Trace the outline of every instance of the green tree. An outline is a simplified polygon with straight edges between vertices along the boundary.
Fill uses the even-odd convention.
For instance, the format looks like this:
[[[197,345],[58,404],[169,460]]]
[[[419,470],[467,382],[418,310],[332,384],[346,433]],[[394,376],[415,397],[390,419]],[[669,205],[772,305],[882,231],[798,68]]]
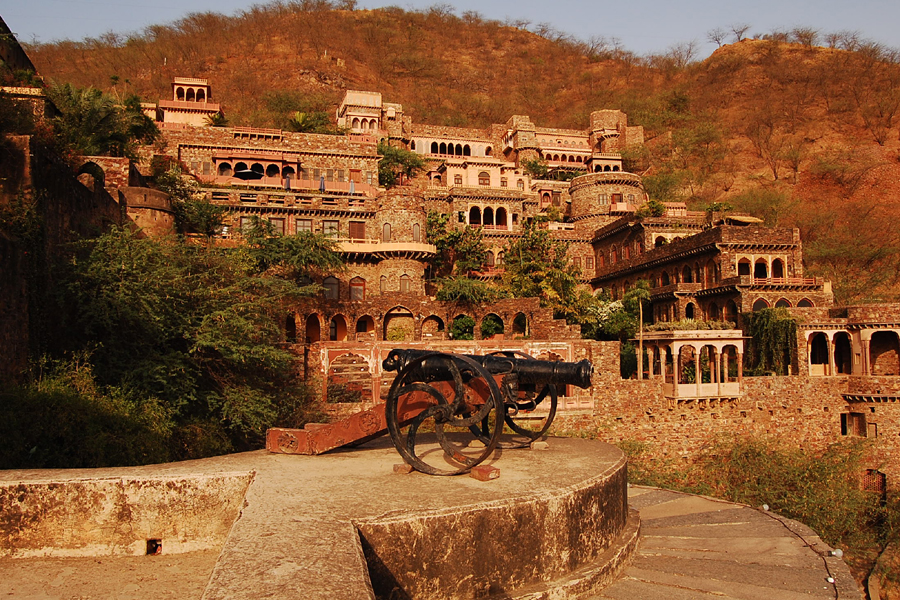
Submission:
[[[466,277],[452,277],[440,280],[440,286],[436,294],[436,299],[470,306],[474,306],[492,303],[502,298],[508,297],[508,292],[492,283]]]
[[[221,233],[225,220],[225,216],[228,212],[226,207],[213,204],[200,192],[199,185],[196,179],[184,173],[181,167],[177,164],[168,164],[168,168],[154,176],[154,184],[162,191],[168,194],[173,204],[176,230],[182,234],[194,233],[204,235],[209,243],[214,235]]]
[[[547,179],[549,175],[549,167],[546,161],[540,159],[526,160],[521,160],[521,165],[526,173],[535,179]]]
[[[336,135],[341,135],[345,131],[332,124],[331,118],[328,113],[321,111],[306,112],[296,111],[287,122],[286,127],[288,131],[303,133],[312,133]]]
[[[68,84],[49,88],[48,94],[60,111],[61,115],[53,118],[52,123],[59,139],[78,154],[86,156],[94,155],[125,156],[136,159],[136,149],[139,144],[151,144],[160,134],[154,122],[141,112],[140,101],[137,96],[131,96],[119,105],[114,98],[94,88],[76,88]]]
[[[257,272],[301,283],[328,275],[342,272],[347,267],[337,250],[339,246],[335,240],[325,235],[308,232],[301,232],[294,235],[281,235],[276,233],[272,224],[266,220],[254,218],[250,227],[243,231],[247,244],[244,248]],[[319,286],[314,286],[309,290],[317,291]]]
[[[425,162],[423,158],[414,152],[392,146],[383,141],[378,144],[378,153],[382,157],[378,163],[379,173],[379,183],[387,188],[390,188],[403,183],[425,169]]]
[[[534,222],[526,222],[522,236],[510,243],[505,254],[503,284],[513,297],[539,297],[543,306],[552,308],[555,314],[572,319],[574,316],[572,308],[575,299],[579,273],[577,269],[569,263],[567,255],[568,243],[552,238],[548,230],[539,228]]]
[[[114,231],[82,244],[76,259],[69,264],[61,281],[59,303],[67,328],[59,331],[54,349],[57,354],[91,348],[91,361],[98,386],[114,386],[133,398],[153,400],[172,421],[174,455],[180,457],[254,447],[260,443],[266,428],[289,417],[296,421],[308,396],[295,382],[293,356],[277,344],[285,339],[281,327],[289,305],[313,291],[262,271],[251,250],[207,248],[181,243],[175,238],[164,240],[141,239],[127,229]]]
[[[484,245],[482,232],[480,228],[464,226],[459,228],[452,228],[450,224],[450,215],[429,211],[426,220],[426,238],[427,242],[436,246],[437,252],[430,265],[431,276],[436,278],[461,277],[467,277],[483,268],[487,255],[487,251]]]

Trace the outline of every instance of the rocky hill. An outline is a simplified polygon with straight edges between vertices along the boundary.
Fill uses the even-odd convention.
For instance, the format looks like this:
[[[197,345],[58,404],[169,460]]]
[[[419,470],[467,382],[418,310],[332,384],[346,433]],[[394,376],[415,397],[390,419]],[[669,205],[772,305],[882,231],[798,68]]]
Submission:
[[[695,209],[722,202],[765,218],[768,224],[799,227],[805,239],[808,273],[834,279],[839,302],[900,298],[900,234],[894,224],[900,220],[900,163],[897,119],[900,114],[900,69],[897,54],[847,35],[827,36],[829,47],[815,46],[816,38],[780,34],[725,45],[700,63],[677,49],[661,56],[639,57],[611,44],[580,42],[546,28],[535,32],[468,13],[458,16],[441,4],[421,12],[398,9],[341,10],[322,0],[255,6],[234,17],[203,13],[126,38],[110,34],[99,39],[38,45],[28,49],[34,62],[48,80],[97,87],[121,95],[134,92],[146,99],[167,98],[174,75],[210,78],[214,100],[222,103],[232,124],[281,127],[295,110],[333,110],[345,89],[380,90],[388,101],[400,103],[417,122],[462,126],[485,126],[524,113],[543,126],[584,128],[591,110],[619,107],[646,130],[647,146],[629,157],[630,169],[644,175],[647,188],[660,200],[685,200]]]

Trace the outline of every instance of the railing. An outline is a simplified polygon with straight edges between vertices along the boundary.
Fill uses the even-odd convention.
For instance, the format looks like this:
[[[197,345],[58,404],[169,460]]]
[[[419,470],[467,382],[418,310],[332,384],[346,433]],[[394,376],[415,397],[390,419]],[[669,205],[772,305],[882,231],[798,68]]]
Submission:
[[[216,103],[203,102],[168,100],[159,100],[159,108],[175,108],[197,110],[201,110],[213,112],[218,112],[220,109],[220,104]]]
[[[746,276],[741,276],[741,282],[744,283],[746,279],[750,285],[799,285],[808,286],[821,285],[823,280],[820,278],[761,278]]]

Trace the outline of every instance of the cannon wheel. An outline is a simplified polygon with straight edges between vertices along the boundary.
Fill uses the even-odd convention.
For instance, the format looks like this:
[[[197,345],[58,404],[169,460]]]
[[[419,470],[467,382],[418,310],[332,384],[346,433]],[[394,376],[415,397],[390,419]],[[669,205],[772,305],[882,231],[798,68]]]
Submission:
[[[455,475],[465,473],[486,459],[496,448],[503,428],[502,395],[494,378],[477,362],[465,356],[445,353],[434,353],[417,358],[406,365],[397,375],[390,389],[386,403],[386,421],[393,444],[405,461],[418,471],[434,475]],[[444,457],[451,469],[441,469],[426,462],[417,454],[416,445],[420,428],[428,421],[433,422],[435,435],[444,453]],[[430,383],[416,380],[418,367],[425,361],[443,361],[453,381]],[[482,434],[475,437],[484,444],[484,448],[475,450],[452,439],[447,428],[476,430],[480,424]]]
[[[504,399],[504,421],[519,438],[499,443],[499,447],[507,449],[527,447],[534,441],[540,439],[549,429],[555,417],[558,404],[558,394],[556,386],[552,384],[547,384],[533,401],[519,403],[518,398],[512,397],[505,389],[501,389]],[[520,415],[520,411],[531,411],[545,400],[549,394],[550,406],[547,416],[534,418]],[[513,350],[502,350],[489,353],[490,355],[501,356],[519,357],[534,360],[534,357],[524,352]]]

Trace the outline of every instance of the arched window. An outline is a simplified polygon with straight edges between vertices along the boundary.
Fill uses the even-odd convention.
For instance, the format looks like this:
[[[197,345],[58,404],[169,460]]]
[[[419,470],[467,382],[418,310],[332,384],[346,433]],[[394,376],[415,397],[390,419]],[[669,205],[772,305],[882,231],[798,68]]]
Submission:
[[[498,229],[506,229],[508,226],[508,220],[506,208],[500,207],[496,209],[495,219],[495,223]]]
[[[524,182],[522,179],[518,179],[520,180],[517,180],[517,189],[522,190],[524,190]]]
[[[500,251],[497,256],[497,265],[501,267],[504,263],[505,257],[505,252],[501,251]]]
[[[278,177],[280,174],[280,169],[278,165],[274,164],[271,164],[266,167],[266,173],[265,171],[267,177]]]
[[[682,283],[692,283],[693,281],[692,272],[689,266],[685,265],[682,271]]]
[[[483,212],[483,225],[488,226],[494,226],[494,216],[493,209],[489,207],[486,207]]]
[[[420,226],[418,223],[414,223],[413,226],[413,242],[420,242]]]
[[[469,225],[481,226],[482,223],[481,218],[481,211],[479,207],[473,205],[469,212]]]
[[[234,171],[237,172],[244,171],[248,168],[246,163],[244,162],[237,162],[235,165]]]
[[[180,87],[179,87],[177,88],[176,89],[176,100],[183,101],[184,101],[185,97],[185,92],[184,88]]]
[[[360,122],[359,118],[354,117],[352,123],[351,128],[355,129],[359,129],[360,127]]]
[[[197,91],[197,97],[196,95],[197,102],[204,102],[205,104],[206,100],[205,91],[201,89]]]
[[[412,140],[410,143],[410,149],[411,151],[415,151],[416,149],[416,144],[415,140]]]
[[[490,176],[488,172],[481,171],[483,172],[479,172],[478,178],[478,182],[479,186],[490,186]]]
[[[772,278],[785,278],[784,269],[784,262],[780,259],[775,259],[772,264]]]
[[[799,308],[814,307],[813,303],[809,300],[804,298],[797,303],[797,307]]]
[[[464,146],[463,147],[463,153],[462,151],[463,156],[471,156],[471,149],[469,145],[468,144]]]
[[[327,277],[323,282],[324,291],[326,299],[339,299],[339,280],[333,277]]]
[[[439,147],[439,153],[442,154],[447,154],[447,147],[446,143],[442,142]]]
[[[230,163],[224,162],[219,164],[217,170],[219,176],[228,177],[232,176],[233,171]]]
[[[746,258],[743,258],[738,261],[738,276],[749,276],[751,273],[751,265],[750,260]]]
[[[463,154],[463,149],[461,144],[456,144],[454,154],[458,156],[464,155]]]
[[[365,300],[366,280],[360,277],[354,277],[350,282],[350,300]]]
[[[410,293],[411,289],[411,280],[409,276],[404,273],[400,278],[400,293]]]
[[[195,93],[194,89],[190,88],[188,88],[188,89],[185,96],[185,100],[191,102],[195,101]]]
[[[292,179],[295,178],[296,172],[294,168],[290,166],[284,166],[281,173],[282,177],[287,179],[288,178]]]
[[[485,156],[491,156],[492,150],[492,149],[489,145],[485,150]]]
[[[688,319],[694,319],[695,317],[695,308],[693,303],[688,303],[685,308],[685,318]]]
[[[462,175],[455,175],[454,178],[454,185],[461,185],[463,184],[463,180]]]
[[[385,293],[388,291],[387,286],[388,277],[382,275],[380,279],[380,291],[381,293]]]
[[[791,306],[791,302],[784,298],[780,298],[775,304],[775,308],[790,308]]]
[[[329,339],[332,341],[347,341],[347,326],[346,321],[342,315],[335,315],[331,320],[329,326]]]
[[[752,307],[752,311],[755,312],[762,310],[769,307],[769,303],[763,298],[759,298],[753,303]]]
[[[391,241],[391,227],[390,223],[385,223],[383,226],[383,232],[382,241],[386,243]]]
[[[377,122],[374,118],[373,120],[371,120],[369,124],[369,128],[371,131],[375,131],[377,127]]]
[[[494,267],[495,265],[495,257],[493,253],[494,252],[488,251],[486,254],[486,258],[485,262],[488,267]]]
[[[505,188],[508,187],[508,179],[505,177],[501,177],[500,182],[500,187],[501,187]]]
[[[439,152],[439,147],[437,143],[438,142],[432,142],[431,145],[431,153],[434,154],[438,154]]]
[[[754,268],[754,272],[753,277],[759,279],[768,279],[768,267],[767,262],[763,259],[758,259],[755,264]]]

